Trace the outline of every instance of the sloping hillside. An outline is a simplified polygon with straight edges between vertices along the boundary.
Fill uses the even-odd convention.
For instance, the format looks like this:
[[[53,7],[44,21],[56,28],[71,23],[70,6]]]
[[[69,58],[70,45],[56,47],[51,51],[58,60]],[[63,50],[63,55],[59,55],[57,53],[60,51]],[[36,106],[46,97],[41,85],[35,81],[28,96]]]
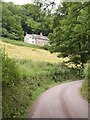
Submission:
[[[48,51],[42,49],[34,48],[23,46],[14,45],[9,43],[3,42],[2,41],[2,45],[5,49],[6,53],[8,53],[8,54],[11,58],[20,59],[25,59],[35,61],[40,61],[52,63],[57,63],[67,60],[67,58],[63,59],[64,58],[59,58],[58,59],[57,54],[53,53],[55,54],[52,54]]]
[[[1,42],[0,45],[1,43],[4,49],[5,47],[5,52],[9,55],[5,55],[5,53],[2,53],[2,77],[3,83],[2,81],[3,90],[2,88],[3,94],[3,99],[2,106],[3,104],[2,116],[5,118],[15,118],[26,117],[26,114],[28,110],[32,105],[32,104],[39,95],[52,86],[56,85],[69,80],[69,81],[77,79],[79,79],[78,69],[75,69],[69,68],[65,65],[61,63],[62,64],[58,63],[64,61],[61,57],[61,59],[57,58],[57,54],[52,54],[48,51],[41,49],[40,49],[37,47],[24,45],[24,42],[20,43],[20,45],[18,41],[13,41],[12,40],[13,44],[5,42]]]

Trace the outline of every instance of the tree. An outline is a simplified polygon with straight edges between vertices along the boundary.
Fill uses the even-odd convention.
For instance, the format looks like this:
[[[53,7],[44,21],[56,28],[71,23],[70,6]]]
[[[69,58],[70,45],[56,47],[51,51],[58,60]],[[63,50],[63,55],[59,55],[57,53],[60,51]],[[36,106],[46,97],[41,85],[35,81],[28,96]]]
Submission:
[[[18,10],[19,12],[19,7],[14,5],[11,1],[10,3],[4,3],[2,4],[3,8],[2,15],[3,13],[2,19],[3,23],[2,21],[2,36],[12,38],[10,39],[22,40],[23,38],[23,30],[21,24],[21,18],[17,13]]]
[[[56,19],[55,20],[52,26],[54,27],[53,34],[52,32],[49,36],[51,40],[51,46],[52,44],[51,52],[60,52],[59,58],[60,56],[65,57],[69,57],[70,59],[69,63],[70,62],[72,62],[76,64],[76,65],[80,63],[83,68],[83,64],[87,62],[88,59],[90,59],[90,50],[88,44],[89,46],[90,27],[89,29],[90,23],[90,17],[89,12],[90,6],[90,2],[86,3],[82,3],[78,2],[80,3],[63,3],[61,6],[60,5],[58,10],[61,12],[57,12],[55,16]]]
[[[47,35],[51,32],[52,32],[52,29],[50,27],[51,11],[48,7],[53,4],[51,3],[53,2],[46,1],[42,2],[37,0],[37,2],[36,3],[21,5],[16,5],[11,2],[8,3],[2,2],[3,9],[2,12],[3,13],[2,20],[3,21],[2,24],[2,35],[3,37],[7,37],[11,39],[19,40],[23,40],[23,38],[26,33],[33,34],[40,34],[41,31],[44,35],[48,36]],[[42,3],[42,6],[39,4]],[[43,8],[46,7],[46,9]]]

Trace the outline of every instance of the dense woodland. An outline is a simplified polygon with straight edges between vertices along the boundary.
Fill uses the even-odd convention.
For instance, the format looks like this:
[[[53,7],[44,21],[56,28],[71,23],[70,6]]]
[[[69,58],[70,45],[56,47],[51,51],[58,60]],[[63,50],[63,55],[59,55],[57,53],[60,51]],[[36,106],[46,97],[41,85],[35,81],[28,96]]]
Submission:
[[[23,38],[27,31],[27,33],[33,33],[40,34],[40,32],[43,32],[44,35],[48,35],[52,31],[50,27],[50,20],[51,16],[49,11],[42,10],[42,5],[41,5],[38,3],[29,4],[23,5],[14,5],[12,2],[8,3],[3,2],[2,5],[2,15],[3,13],[2,19],[3,23],[2,24],[3,29],[2,30],[2,36],[12,38],[10,39],[23,40]]]
[[[90,2],[82,3],[84,2],[66,3],[64,2],[58,6],[59,7],[52,12],[53,9],[52,9],[55,3],[44,3],[36,1],[35,0],[33,4],[18,5],[14,5],[12,2],[8,3],[3,2],[2,5],[2,15],[3,13],[2,20],[2,35],[3,37],[7,37],[11,39],[19,40],[23,40],[25,34],[28,33],[33,33],[40,34],[41,31],[43,34],[44,35],[49,36],[50,40],[51,47],[50,50],[52,52],[60,52],[60,53],[59,57],[63,56],[64,57],[68,57],[70,58],[70,62],[74,62],[77,66],[77,64],[81,64],[83,68],[83,64],[86,63],[89,58],[90,50],[89,44],[90,32],[90,13],[89,15],[90,7]],[[51,6],[50,8],[48,7]]]

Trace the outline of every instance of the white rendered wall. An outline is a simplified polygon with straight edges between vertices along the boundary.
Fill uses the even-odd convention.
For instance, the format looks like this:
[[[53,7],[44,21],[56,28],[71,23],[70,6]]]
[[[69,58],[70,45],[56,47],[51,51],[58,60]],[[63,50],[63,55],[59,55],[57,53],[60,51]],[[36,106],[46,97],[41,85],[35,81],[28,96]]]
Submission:
[[[31,44],[36,44],[35,39],[30,38],[26,36],[24,38],[24,42]]]

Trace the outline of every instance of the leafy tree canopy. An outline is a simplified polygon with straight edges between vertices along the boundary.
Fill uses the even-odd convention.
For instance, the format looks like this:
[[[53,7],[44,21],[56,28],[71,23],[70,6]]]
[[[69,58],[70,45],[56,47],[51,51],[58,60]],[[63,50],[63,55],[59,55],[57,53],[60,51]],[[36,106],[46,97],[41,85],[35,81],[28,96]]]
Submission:
[[[53,22],[52,22],[51,26],[53,30],[53,33],[50,33],[49,36],[51,40],[51,46],[52,44],[51,51],[52,52],[60,52],[59,58],[60,57],[69,57],[70,59],[69,63],[70,62],[72,62],[76,64],[81,64],[83,66],[84,63],[87,62],[88,59],[90,59],[90,49],[89,45],[90,31],[90,13],[89,15],[90,7],[90,2],[86,3],[79,2],[77,3],[64,3],[58,7],[58,8],[53,18]]]

